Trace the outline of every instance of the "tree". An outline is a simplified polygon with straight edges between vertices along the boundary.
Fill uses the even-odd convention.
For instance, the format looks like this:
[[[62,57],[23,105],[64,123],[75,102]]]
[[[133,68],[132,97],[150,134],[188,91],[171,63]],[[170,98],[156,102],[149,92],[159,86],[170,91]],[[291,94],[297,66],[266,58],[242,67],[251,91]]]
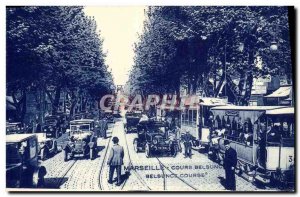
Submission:
[[[87,92],[95,99],[95,94],[103,94],[110,91],[110,88],[113,83],[112,76],[107,70],[107,65],[105,65],[105,54],[102,49],[103,40],[99,38],[101,34],[96,31],[96,23],[93,18],[85,16],[82,7],[61,6],[59,7],[54,6],[48,7],[7,7],[7,94],[15,94],[23,92],[25,96],[27,92],[31,90],[35,91],[40,90],[46,92],[52,104],[52,113],[55,114],[58,109],[60,95],[62,91],[69,92],[75,100],[75,92]]]
[[[140,40],[135,47],[136,51],[135,62],[130,79],[130,84],[136,88],[146,92],[158,91],[162,93],[171,92],[179,92],[179,86],[186,84],[189,93],[195,93],[197,88],[201,87],[206,93],[210,78],[214,78],[214,95],[218,96],[223,81],[231,85],[232,97],[236,94],[241,104],[247,104],[250,97],[253,80],[254,77],[258,77],[276,74],[282,74],[287,73],[291,77],[291,70],[290,47],[288,21],[288,7],[198,7],[194,6],[190,7],[178,7],[150,7],[147,12],[147,19],[144,32],[140,37]],[[274,53],[270,47],[275,41],[278,46],[278,50]],[[238,79],[239,85],[234,85],[231,78]],[[216,81],[220,82],[217,87]],[[261,67],[257,67],[260,63]]]

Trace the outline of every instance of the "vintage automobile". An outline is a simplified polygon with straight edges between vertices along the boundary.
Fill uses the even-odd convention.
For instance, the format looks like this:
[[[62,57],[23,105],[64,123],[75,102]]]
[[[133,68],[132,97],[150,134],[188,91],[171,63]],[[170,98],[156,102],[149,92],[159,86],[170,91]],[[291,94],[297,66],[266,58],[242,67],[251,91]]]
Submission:
[[[35,134],[12,134],[6,136],[6,188],[25,188],[44,187],[44,176],[47,174],[45,166],[41,166],[38,160],[38,143],[37,138]]]
[[[42,128],[42,131],[45,132],[47,137],[50,138],[57,138],[61,136],[62,134],[62,130],[60,116],[58,115],[53,115],[45,117],[44,124]]]
[[[46,134],[44,133],[36,133],[37,137],[39,146],[38,151],[39,158],[42,160],[45,160],[50,157],[48,156],[54,155],[58,153],[58,148],[57,141],[53,138],[47,138]]]
[[[225,139],[229,140],[232,147],[236,150],[238,159],[237,169],[239,173],[250,180],[259,182],[264,184],[280,186],[285,186],[294,181],[294,161],[295,157],[294,152],[294,135],[295,131],[294,118],[294,108],[281,106],[222,106],[211,108],[214,118],[214,128],[211,134],[211,145],[209,151],[209,157],[218,161],[222,162],[225,150],[224,143]],[[219,131],[220,135],[215,135],[214,131]],[[220,132],[222,129],[224,132]]]
[[[22,123],[20,122],[10,122],[12,123],[7,122],[6,125],[6,132],[7,136],[9,134],[19,134],[24,133],[24,128],[23,130]]]
[[[151,156],[160,154],[161,155],[167,154],[173,156],[174,158],[177,154],[178,146],[179,146],[178,141],[171,137],[170,132],[171,132],[168,127],[166,122],[157,121],[153,120],[148,120],[150,121],[143,121],[138,124],[138,137],[134,139],[133,143],[134,147],[134,150],[137,152],[141,151],[145,151],[146,157],[151,157]]]
[[[141,111],[135,111],[133,112],[128,112],[125,114],[126,122],[124,125],[125,129],[125,132],[128,133],[137,132],[137,126],[140,120],[141,116]]]
[[[67,132],[66,131],[69,127],[70,116],[68,114],[62,113],[61,113],[57,114],[57,115],[59,119],[59,125],[61,129],[62,134],[63,133]]]
[[[65,162],[77,155],[81,155],[84,157],[88,157],[92,159],[96,156],[97,152],[97,136],[95,132],[94,131],[94,124],[95,124],[93,119],[79,119],[81,120],[76,120],[70,121],[70,125],[69,140],[65,142],[62,148],[63,148],[65,154],[64,158]]]

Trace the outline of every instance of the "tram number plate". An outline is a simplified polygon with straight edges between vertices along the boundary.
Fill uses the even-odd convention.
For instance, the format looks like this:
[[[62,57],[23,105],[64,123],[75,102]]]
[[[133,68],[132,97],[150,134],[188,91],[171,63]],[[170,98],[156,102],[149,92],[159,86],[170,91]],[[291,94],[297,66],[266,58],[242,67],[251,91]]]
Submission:
[[[289,163],[293,163],[294,161],[294,159],[292,155],[289,155],[288,157],[288,161]]]

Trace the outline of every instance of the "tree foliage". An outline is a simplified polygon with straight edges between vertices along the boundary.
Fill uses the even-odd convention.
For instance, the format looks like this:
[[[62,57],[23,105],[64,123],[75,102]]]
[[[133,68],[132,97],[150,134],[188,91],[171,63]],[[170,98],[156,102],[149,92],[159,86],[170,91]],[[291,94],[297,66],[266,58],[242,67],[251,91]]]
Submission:
[[[289,35],[288,16],[288,7],[198,7],[194,6],[190,7],[150,7],[147,11],[147,19],[144,25],[144,31],[135,47],[136,52],[135,61],[128,84],[130,84],[132,91],[138,90],[147,93],[158,91],[162,93],[166,92],[169,93],[179,92],[179,86],[187,86],[190,93],[195,92],[200,86],[205,92],[209,79],[216,73],[215,79],[221,82],[222,74],[218,75],[217,73],[226,73],[233,78],[237,78],[240,82],[239,86],[240,92],[242,87],[247,86],[251,90],[253,78],[270,75],[280,75],[287,74],[290,79],[291,75],[291,55]],[[275,51],[271,51],[270,46],[275,43],[279,48]],[[244,101],[247,102],[247,99],[245,95]]]
[[[103,94],[110,91],[110,88],[113,83],[112,76],[108,71],[105,61],[105,54],[102,49],[102,45],[103,41],[100,37],[100,33],[96,31],[96,23],[94,19],[85,15],[82,7],[59,6],[59,7],[54,6],[46,7],[7,7],[7,95],[16,94],[23,91],[40,90],[46,91],[52,103],[53,113],[57,112],[58,103],[61,91],[74,92],[86,92],[95,99]]]

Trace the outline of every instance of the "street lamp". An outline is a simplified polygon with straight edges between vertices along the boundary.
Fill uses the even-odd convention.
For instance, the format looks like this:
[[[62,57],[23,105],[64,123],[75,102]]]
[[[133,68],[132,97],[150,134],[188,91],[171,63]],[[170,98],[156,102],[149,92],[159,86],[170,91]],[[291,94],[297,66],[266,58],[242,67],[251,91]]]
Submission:
[[[278,47],[277,42],[273,41],[272,40],[270,47],[271,50],[273,51],[277,51],[278,49]]]
[[[240,42],[242,43],[239,43],[239,48],[238,46],[239,52],[243,52],[244,50],[244,43]]]

